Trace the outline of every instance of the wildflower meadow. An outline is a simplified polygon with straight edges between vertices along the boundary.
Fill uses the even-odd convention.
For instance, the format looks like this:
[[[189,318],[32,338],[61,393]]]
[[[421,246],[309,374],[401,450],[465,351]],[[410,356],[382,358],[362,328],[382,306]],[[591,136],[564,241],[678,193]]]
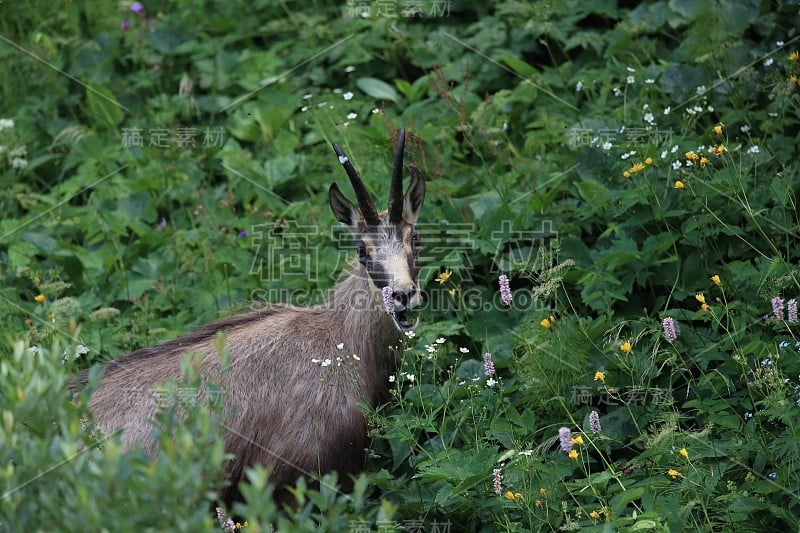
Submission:
[[[144,2],[0,2],[0,470],[0,531],[768,531],[800,531],[800,207],[800,8],[796,2],[651,0],[643,2],[498,1]],[[402,127],[407,130],[406,159],[425,174],[427,191],[420,221],[419,279],[424,298],[397,352],[401,366],[389,378],[391,401],[366,411],[369,442],[364,470],[347,484],[334,473],[296,482],[293,507],[275,504],[268,470],[253,467],[240,487],[243,500],[226,509],[216,499],[227,460],[219,417],[225,398],[211,393],[198,401],[199,375],[187,357],[182,381],[123,393],[157,396],[161,407],[152,424],[160,449],[151,456],[97,430],[86,404],[107,360],[181,336],[208,322],[279,301],[307,307],[322,302],[357,252],[330,210],[327,187],[347,182],[331,143],[341,145],[380,205],[386,205],[392,161],[389,139]],[[342,341],[335,353],[308,353],[308,363],[338,373],[362,362]],[[89,368],[86,389],[73,394],[76,373]]]

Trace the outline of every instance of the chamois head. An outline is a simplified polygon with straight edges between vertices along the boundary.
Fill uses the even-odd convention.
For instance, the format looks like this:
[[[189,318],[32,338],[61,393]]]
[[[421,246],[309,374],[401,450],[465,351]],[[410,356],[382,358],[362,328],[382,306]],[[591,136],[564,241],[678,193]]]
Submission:
[[[361,271],[368,277],[371,286],[380,293],[388,285],[394,304],[394,311],[391,315],[395,325],[401,332],[412,327],[404,312],[416,306],[420,303],[417,262],[420,246],[419,233],[415,226],[425,195],[424,177],[417,167],[409,164],[408,169],[412,177],[411,183],[403,196],[403,163],[405,139],[405,131],[400,129],[396,144],[387,211],[379,213],[363,182],[345,154],[338,145],[333,144],[334,150],[349,177],[357,198],[360,210],[343,195],[335,182],[330,186],[329,193],[330,204],[336,218],[346,226],[354,236]]]

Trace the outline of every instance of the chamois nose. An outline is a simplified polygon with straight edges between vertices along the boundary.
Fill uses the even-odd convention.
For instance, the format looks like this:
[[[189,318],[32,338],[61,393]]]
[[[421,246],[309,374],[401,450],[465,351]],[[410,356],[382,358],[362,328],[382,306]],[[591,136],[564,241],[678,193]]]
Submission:
[[[416,287],[414,287],[409,290],[403,291],[393,291],[392,296],[396,304],[400,305],[404,307],[408,307],[409,303],[416,293],[417,291]]]

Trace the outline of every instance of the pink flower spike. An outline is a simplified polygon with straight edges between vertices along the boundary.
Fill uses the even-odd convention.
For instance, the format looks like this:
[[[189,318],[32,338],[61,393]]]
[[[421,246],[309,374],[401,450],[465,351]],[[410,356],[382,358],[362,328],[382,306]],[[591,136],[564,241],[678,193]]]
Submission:
[[[601,430],[599,415],[597,411],[591,411],[589,415],[589,422],[590,428],[593,434],[598,434]]]
[[[572,449],[571,434],[570,429],[566,427],[559,428],[559,439],[561,448],[564,452],[568,452]]]
[[[771,301],[774,317],[781,322],[784,318],[784,311],[783,313],[784,301],[780,296],[775,296]]]
[[[664,332],[666,338],[670,343],[674,343],[680,333],[680,329],[677,322],[671,317],[666,317],[668,318],[663,319],[662,324]]]
[[[513,296],[509,286],[509,279],[507,275],[503,274],[499,276],[499,281],[501,300],[506,306],[510,305],[513,299]]]
[[[484,355],[484,364],[485,374],[488,378],[495,374],[495,370],[491,354],[487,352]]]
[[[395,310],[392,287],[387,286],[382,287],[382,293],[385,311],[389,314],[393,313]]]
[[[501,468],[496,468],[492,470],[493,480],[493,484],[494,490],[497,495],[500,495],[502,491],[502,480],[503,476],[501,474]]]

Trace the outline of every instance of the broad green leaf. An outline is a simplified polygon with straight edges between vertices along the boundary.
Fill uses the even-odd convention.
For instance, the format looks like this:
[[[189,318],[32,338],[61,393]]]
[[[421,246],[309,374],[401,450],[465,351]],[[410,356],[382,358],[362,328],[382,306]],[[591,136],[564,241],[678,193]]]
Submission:
[[[367,77],[357,79],[356,85],[366,94],[378,100],[389,100],[396,103],[400,98],[396,90],[384,81],[375,78]]]

